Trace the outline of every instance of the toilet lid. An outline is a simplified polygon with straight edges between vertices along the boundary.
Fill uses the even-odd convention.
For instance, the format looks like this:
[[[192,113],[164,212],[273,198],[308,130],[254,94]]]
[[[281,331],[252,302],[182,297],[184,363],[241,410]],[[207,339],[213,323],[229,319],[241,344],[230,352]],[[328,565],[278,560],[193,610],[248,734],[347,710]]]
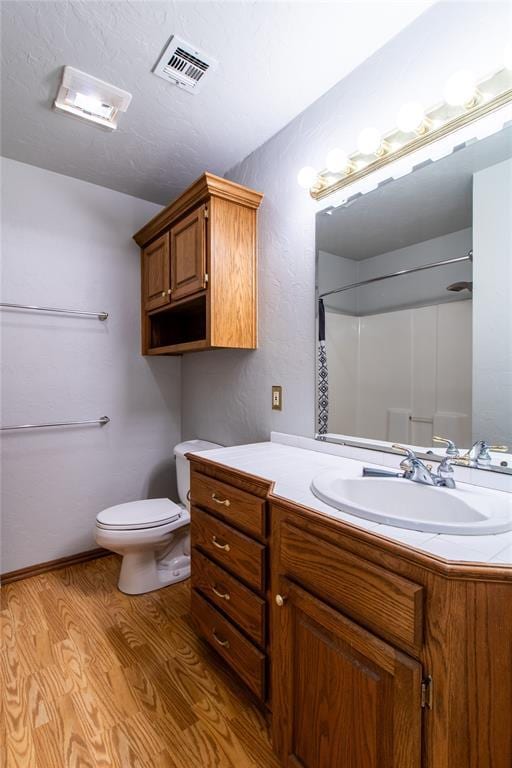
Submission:
[[[100,525],[113,529],[132,530],[154,527],[175,521],[181,517],[182,511],[178,505],[166,498],[129,502],[107,508],[98,514],[97,521]]]

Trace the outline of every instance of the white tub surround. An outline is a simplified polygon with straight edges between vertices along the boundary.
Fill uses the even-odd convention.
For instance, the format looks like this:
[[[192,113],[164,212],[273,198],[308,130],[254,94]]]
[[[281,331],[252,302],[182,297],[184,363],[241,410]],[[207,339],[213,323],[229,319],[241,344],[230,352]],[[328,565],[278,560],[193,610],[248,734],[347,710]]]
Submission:
[[[282,499],[298,504],[335,519],[384,537],[402,545],[406,545],[422,553],[453,562],[464,562],[512,565],[512,532],[479,536],[465,535],[434,534],[385,525],[354,516],[323,503],[311,492],[311,483],[314,476],[325,470],[336,469],[345,477],[360,477],[363,465],[397,467],[401,456],[334,445],[296,436],[273,433],[270,441],[208,451],[205,458],[231,468],[274,482],[271,498]],[[462,481],[457,467],[458,481],[474,485],[473,476],[489,476],[498,487],[497,494],[505,493],[510,501],[510,513],[512,517],[512,476],[503,474],[462,469],[465,475]]]

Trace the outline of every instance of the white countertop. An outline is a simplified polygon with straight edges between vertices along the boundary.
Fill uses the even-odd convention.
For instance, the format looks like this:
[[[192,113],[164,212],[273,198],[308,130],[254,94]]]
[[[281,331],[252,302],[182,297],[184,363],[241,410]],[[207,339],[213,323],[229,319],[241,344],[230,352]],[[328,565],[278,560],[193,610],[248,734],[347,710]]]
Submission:
[[[210,450],[197,454],[233,469],[239,470],[275,483],[273,492],[275,496],[297,503],[333,518],[414,548],[422,552],[453,562],[469,562],[512,566],[512,532],[480,536],[435,534],[380,524],[343,512],[320,501],[310,490],[311,481],[315,475],[324,470],[337,469],[346,477],[361,477],[362,466],[382,466],[384,462],[377,464],[373,461],[356,458],[333,454],[335,447],[306,438],[273,434],[272,441]]]

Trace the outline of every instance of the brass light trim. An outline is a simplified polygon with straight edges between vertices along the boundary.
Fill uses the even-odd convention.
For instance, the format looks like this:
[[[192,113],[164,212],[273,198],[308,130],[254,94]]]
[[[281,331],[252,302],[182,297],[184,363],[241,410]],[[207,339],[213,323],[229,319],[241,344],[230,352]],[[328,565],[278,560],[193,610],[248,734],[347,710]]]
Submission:
[[[354,169],[354,155],[350,156],[351,168],[335,181],[328,180],[336,175],[327,170],[320,171],[317,182],[310,189],[311,198],[321,200],[366,177],[389,164],[405,157],[463,128],[512,103],[512,87],[510,87],[511,75],[507,70],[502,70],[479,84],[479,91],[486,92],[499,90],[499,83],[505,81],[508,87],[501,86],[501,92],[484,100],[476,100],[474,106],[467,106],[464,112],[451,118],[444,119],[438,114],[447,108],[439,105],[426,112],[426,122],[424,131],[414,136],[400,147],[391,150],[373,160],[363,167]],[[392,147],[394,139],[403,135],[398,128],[384,136],[384,140]],[[436,118],[444,121],[438,128],[430,127],[435,123]]]

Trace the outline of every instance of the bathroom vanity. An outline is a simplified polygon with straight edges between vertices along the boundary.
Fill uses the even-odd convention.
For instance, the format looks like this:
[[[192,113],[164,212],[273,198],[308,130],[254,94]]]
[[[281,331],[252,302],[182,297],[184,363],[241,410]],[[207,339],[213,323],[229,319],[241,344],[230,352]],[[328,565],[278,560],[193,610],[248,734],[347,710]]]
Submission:
[[[311,480],[319,471],[337,467],[342,475],[360,470],[363,463],[345,449],[295,437],[296,444],[276,442],[222,449],[190,456],[192,507],[192,614],[198,630],[271,713],[274,748],[285,766],[327,768],[348,765],[370,768],[509,768],[512,763],[512,678],[510,662],[512,630],[512,532],[488,536],[441,536],[379,525],[328,506],[310,493]]]

